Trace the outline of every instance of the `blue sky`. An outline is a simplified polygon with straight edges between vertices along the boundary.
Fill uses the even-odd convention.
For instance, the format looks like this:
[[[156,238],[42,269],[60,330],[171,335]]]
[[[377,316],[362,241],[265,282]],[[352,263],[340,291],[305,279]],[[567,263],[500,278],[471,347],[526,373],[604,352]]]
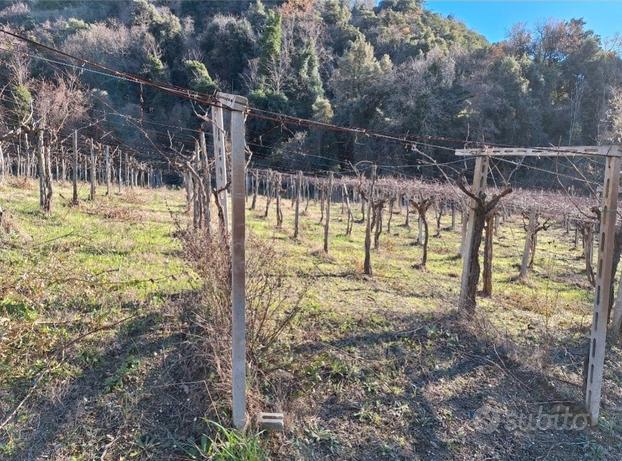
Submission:
[[[525,22],[531,27],[550,18],[560,19],[583,18],[587,24],[587,28],[594,30],[601,37],[606,38],[622,32],[622,0],[602,0],[582,1],[576,0],[560,1],[528,0],[478,0],[472,1],[464,0],[460,1],[450,0],[426,0],[425,4],[428,9],[446,15],[452,15],[483,35],[490,41],[494,42],[504,39],[508,30],[517,22]]]

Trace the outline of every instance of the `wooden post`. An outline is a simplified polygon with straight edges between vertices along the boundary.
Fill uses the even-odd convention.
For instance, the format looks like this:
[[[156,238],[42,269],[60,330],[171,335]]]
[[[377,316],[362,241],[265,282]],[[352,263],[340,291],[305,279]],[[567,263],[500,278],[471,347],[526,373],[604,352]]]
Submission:
[[[72,174],[73,192],[73,196],[72,201],[74,205],[78,205],[78,192],[77,188],[78,168],[78,135],[77,130],[74,130],[73,135],[73,163]]]
[[[228,221],[228,214],[227,193],[226,189],[227,181],[227,172],[225,146],[225,134],[222,107],[216,106],[212,106],[211,110],[212,118],[213,137],[215,161],[216,185],[219,201],[223,211],[225,228],[227,232],[229,228]]]
[[[476,206],[474,199],[468,198],[469,208],[469,215],[466,228],[466,233],[463,242],[463,268],[461,282],[461,288],[459,302],[459,307],[465,307],[467,303],[467,293],[468,283],[470,275],[469,270],[472,250],[471,243],[474,230],[474,207]],[[481,155],[476,158],[472,189],[472,193],[477,196],[486,188],[489,160],[488,155]]]
[[[232,314],[232,409],[234,427],[242,430],[246,424],[246,366],[245,303],[245,179],[245,150],[246,146],[245,135],[245,109],[248,103],[245,97],[233,96],[230,100],[229,104],[221,99],[222,103],[231,106],[231,144],[232,148],[231,169],[232,223],[232,252],[231,256],[232,278],[231,292]]]
[[[90,141],[90,189],[89,200],[95,200],[96,188],[96,157],[95,153],[94,142],[92,138]]]
[[[587,372],[587,385],[585,395],[585,405],[590,417],[590,421],[593,426],[597,424],[599,416],[604,369],[608,312],[612,293],[611,289],[614,241],[620,176],[620,157],[607,157],[606,164],[602,202],[598,259],[593,317],[590,339],[590,347]],[[617,148],[617,153],[621,153],[621,149]]]
[[[106,192],[106,196],[109,196],[110,192],[111,180],[111,169],[110,156],[109,147],[107,144],[104,148],[105,166],[105,170]]]
[[[324,226],[324,246],[323,248],[325,253],[328,253],[328,243],[330,220],[330,214],[332,197],[334,176],[333,172],[329,172],[329,178],[328,187],[326,193],[326,218]]]

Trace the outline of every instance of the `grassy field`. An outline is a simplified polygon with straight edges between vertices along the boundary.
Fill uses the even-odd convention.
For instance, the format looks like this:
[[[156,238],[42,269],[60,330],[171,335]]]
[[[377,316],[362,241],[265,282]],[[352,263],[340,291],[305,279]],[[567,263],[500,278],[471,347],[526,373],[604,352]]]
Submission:
[[[459,227],[451,232],[447,216],[439,237],[431,237],[427,270],[413,268],[422,256],[415,229],[403,227],[404,214],[394,214],[390,233],[385,229],[372,256],[374,277],[362,276],[364,226],[356,222],[352,237],[345,237],[345,220],[338,203],[333,206],[329,255],[323,254],[319,205],[312,203],[302,220],[300,240],[292,240],[293,215],[289,200],[284,200],[284,229],[276,230],[274,209],[263,219],[264,202],[260,199],[256,210],[248,212],[248,229],[278,253],[278,265],[288,271],[295,283],[307,286],[302,313],[281,338],[271,369],[263,373],[264,409],[286,412],[286,432],[243,439],[250,448],[259,443],[272,459],[425,460],[517,459],[612,460],[622,459],[622,353],[614,347],[607,360],[602,418],[598,429],[534,428],[538,416],[580,412],[582,371],[591,314],[592,291],[582,267],[581,248],[573,249],[572,237],[559,227],[540,234],[534,267],[526,283],[514,282],[525,236],[520,218],[503,223],[495,240],[493,297],[480,300],[477,318],[466,322],[455,309],[460,280]],[[227,417],[213,412],[209,399],[212,376],[193,376],[185,346],[191,340],[184,312],[201,283],[182,258],[180,243],[172,235],[186,217],[183,191],[136,189],[68,207],[69,188],[58,186],[52,216],[39,213],[35,183],[10,181],[0,185],[0,202],[9,214],[10,234],[2,237],[0,251],[0,424],[10,418],[0,431],[0,459],[109,460],[132,459],[237,459],[210,455],[208,448],[215,432],[211,420]]]

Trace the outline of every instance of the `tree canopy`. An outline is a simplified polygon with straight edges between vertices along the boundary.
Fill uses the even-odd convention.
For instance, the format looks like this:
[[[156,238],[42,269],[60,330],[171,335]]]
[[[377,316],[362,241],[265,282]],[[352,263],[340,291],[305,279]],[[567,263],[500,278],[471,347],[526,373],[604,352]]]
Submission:
[[[218,90],[248,95],[252,104],[265,109],[341,125],[401,134],[426,135],[460,140],[520,145],[599,144],[611,123],[611,101],[618,104],[622,75],[622,62],[614,45],[606,44],[579,18],[568,21],[550,21],[532,30],[518,23],[502,42],[493,44],[455,19],[429,12],[421,0],[346,1],[342,0],[260,0],[232,2],[161,1],[103,2],[77,0],[70,2],[0,1],[0,23],[68,52],[111,67],[208,94]],[[399,145],[359,139],[345,133],[324,133],[299,127],[277,130],[266,121],[249,124],[249,138],[258,153],[256,162],[291,167],[283,150],[290,146],[317,157],[310,165],[333,170],[360,159],[411,164],[416,154]],[[94,98],[104,97],[111,110],[130,115],[141,114],[142,120],[195,127],[200,123],[188,102],[96,74],[82,74],[80,80],[89,107],[103,107]],[[2,127],[11,123],[10,117],[24,117],[41,81],[53,81],[58,87],[61,73],[44,62],[11,57],[11,46],[3,46],[2,85],[5,89]],[[422,146],[441,158],[451,154]],[[85,110],[84,117],[95,116]]]

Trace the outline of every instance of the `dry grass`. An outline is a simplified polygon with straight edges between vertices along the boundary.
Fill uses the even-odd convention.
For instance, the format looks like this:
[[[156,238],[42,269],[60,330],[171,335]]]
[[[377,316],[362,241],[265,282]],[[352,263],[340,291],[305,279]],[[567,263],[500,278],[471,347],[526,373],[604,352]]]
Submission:
[[[449,460],[620,459],[622,378],[620,350],[614,348],[607,363],[603,417],[598,431],[535,431],[501,425],[494,432],[483,431],[478,418],[480,408],[492,408],[508,420],[514,415],[537,416],[539,405],[552,414],[558,406],[580,404],[582,361],[586,349],[592,296],[577,250],[563,230],[555,227],[540,237],[541,246],[527,284],[513,282],[524,236],[520,222],[505,221],[496,240],[493,297],[480,300],[477,319],[466,320],[454,309],[461,263],[454,256],[459,245],[459,232],[443,230],[440,238],[431,239],[427,271],[414,270],[412,265],[420,260],[421,248],[410,245],[417,233],[401,226],[404,215],[394,214],[391,233],[382,233],[379,250],[372,252],[373,277],[362,276],[363,230],[357,221],[351,238],[343,235],[345,224],[335,203],[328,257],[321,250],[323,233],[317,204],[311,203],[297,242],[291,238],[292,210],[285,200],[283,229],[275,229],[273,209],[267,220],[262,218],[265,202],[260,198],[257,211],[248,211],[249,335],[249,384],[251,391],[251,419],[257,410],[283,410],[286,415],[286,433],[263,435],[258,439],[274,459],[343,460]],[[184,230],[183,191],[134,191],[133,204],[116,194],[79,207],[58,207],[49,218],[38,213],[35,190],[1,188],[6,205],[29,241],[12,237],[2,251],[0,285],[12,303],[3,302],[0,321],[0,417],[12,412],[44,369],[53,370],[0,436],[0,458],[12,460],[43,459],[208,459],[201,445],[216,433],[204,418],[228,422],[229,312],[228,261],[220,243]],[[119,220],[90,212],[92,205],[127,210]],[[108,326],[67,347],[62,363],[49,358],[85,333]],[[270,315],[267,327],[255,328],[263,314]],[[54,276],[67,282],[52,290]],[[81,281],[67,279],[70,268]],[[114,321],[131,316],[130,320],[114,327]],[[270,339],[284,321],[286,328]],[[16,285],[25,273],[29,282]]]
[[[193,340],[189,341],[190,354],[201,367],[203,376],[213,376],[209,379],[211,407],[214,415],[223,425],[229,420],[221,418],[229,413],[231,402],[230,387],[231,365],[230,361],[231,339],[230,268],[229,247],[220,236],[208,235],[204,230],[180,229],[175,234],[181,239],[184,257],[200,277],[202,283],[192,307],[184,310],[191,328]],[[272,372],[280,367],[277,350],[281,345],[281,337],[289,331],[302,307],[301,302],[305,292],[305,284],[294,283],[279,264],[281,257],[275,250],[252,236],[247,239],[246,252],[246,300],[248,368],[248,406],[250,414],[256,414],[270,406],[272,411],[281,411],[283,402],[268,403],[261,382],[270,382]]]

